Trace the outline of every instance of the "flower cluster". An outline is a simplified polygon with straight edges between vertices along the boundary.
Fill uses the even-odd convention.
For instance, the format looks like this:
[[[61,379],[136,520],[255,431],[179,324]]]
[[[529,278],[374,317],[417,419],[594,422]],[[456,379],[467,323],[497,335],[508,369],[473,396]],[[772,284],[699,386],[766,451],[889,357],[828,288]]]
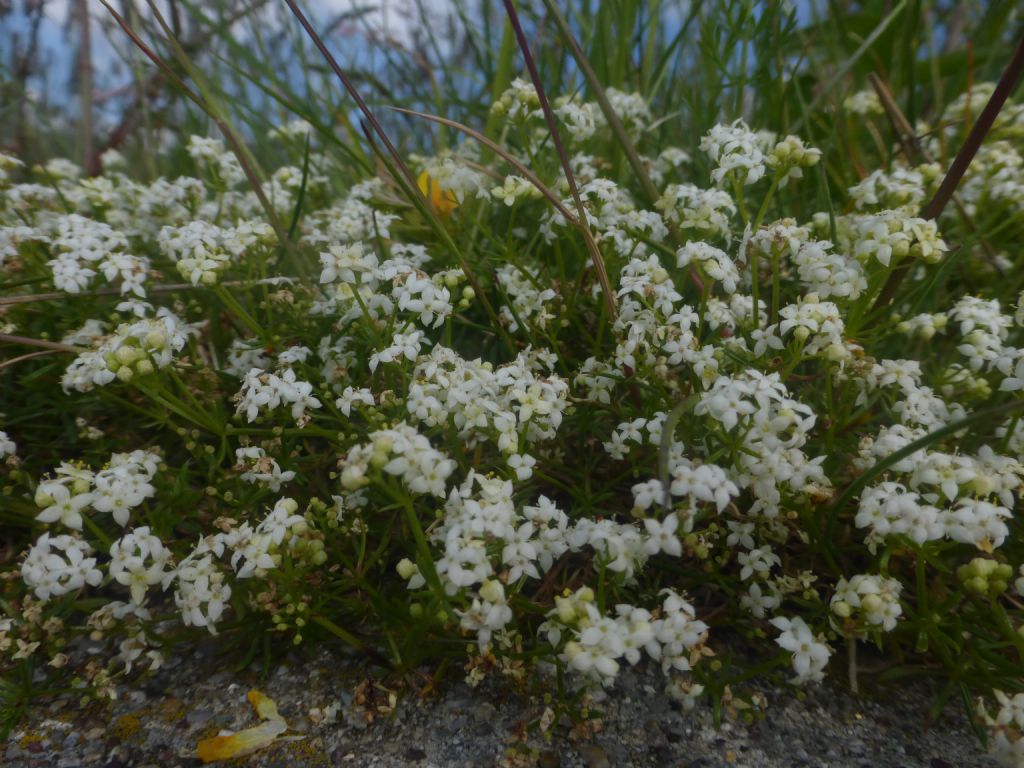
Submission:
[[[157,663],[170,632],[244,633],[297,645],[329,634],[403,660],[470,650],[470,677],[531,667],[571,674],[569,686],[612,686],[621,670],[647,657],[664,671],[666,689],[688,705],[738,678],[710,659],[720,629],[771,650],[763,669],[791,668],[793,684],[814,684],[864,640],[938,668],[953,658],[988,687],[1020,650],[1022,549],[1017,511],[1024,486],[1024,294],[1013,248],[1024,230],[1020,116],[1000,121],[962,189],[963,212],[925,219],[918,212],[937,187],[942,166],[885,157],[876,170],[841,173],[830,152],[738,121],[716,125],[685,149],[657,144],[663,125],[639,93],[605,92],[637,150],[629,165],[648,176],[632,180],[606,152],[615,135],[600,105],[575,94],[552,99],[578,201],[530,83],[516,78],[491,108],[509,152],[531,168],[530,180],[469,143],[409,158],[417,179],[343,169],[310,123],[286,123],[267,138],[288,163],[269,173],[259,196],[245,188],[245,169],[220,141],[194,136],[181,154],[197,176],[137,183],[113,155],[103,175],[90,180],[65,161],[44,165],[48,185],[22,180],[31,171],[0,157],[0,276],[18,300],[0,314],[5,338],[40,338],[48,349],[15,362],[30,373],[1,418],[0,488],[36,527],[0,602],[18,609],[0,622],[0,666],[51,652],[39,630],[51,619],[108,640],[120,667]],[[1002,694],[1000,713],[985,720],[1007,755],[1021,742],[1016,699]],[[949,105],[925,143],[953,141],[950,125],[979,106],[967,96]],[[73,310],[65,317],[27,291],[50,284]],[[44,398],[78,417],[27,424]],[[291,224],[287,245],[264,220],[265,205]],[[870,121],[878,109],[860,93],[844,109]],[[100,274],[117,286],[88,296],[100,310],[82,305]],[[802,176],[830,156],[821,186]],[[53,355],[75,352],[65,370]]]
[[[96,386],[105,386],[116,379],[125,382],[150,376],[157,370],[170,365],[176,352],[183,350],[189,335],[195,331],[169,311],[163,311],[156,317],[119,325],[111,335],[98,337],[98,347],[80,354],[65,372],[62,383],[65,391],[88,392]]]
[[[83,513],[90,507],[97,512],[110,513],[113,520],[122,528],[128,525],[132,510],[154,495],[156,490],[151,483],[159,467],[159,456],[149,452],[137,450],[130,453],[112,455],[107,466],[96,473],[82,466],[65,463],[55,470],[56,477],[40,483],[35,493],[35,503],[44,509],[36,515],[36,520],[43,523],[58,523],[77,532],[83,529]]]

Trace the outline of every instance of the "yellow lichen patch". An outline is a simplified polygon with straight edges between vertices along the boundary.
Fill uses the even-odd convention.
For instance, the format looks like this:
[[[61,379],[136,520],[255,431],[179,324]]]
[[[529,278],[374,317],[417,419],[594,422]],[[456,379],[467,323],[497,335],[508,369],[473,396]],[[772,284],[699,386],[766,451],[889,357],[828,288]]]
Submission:
[[[27,748],[31,744],[42,742],[42,736],[34,732],[28,731],[19,739],[18,746],[23,749]]]
[[[142,727],[140,720],[136,715],[130,714],[117,718],[111,728],[111,733],[122,741],[128,740],[140,731]]]
[[[419,175],[417,182],[420,190],[427,199],[434,211],[441,215],[447,216],[460,204],[452,192],[445,189],[425,171]]]
[[[268,755],[286,759],[286,764],[306,766],[308,768],[314,768],[330,766],[331,762],[324,747],[323,740],[318,738],[292,741],[286,741],[286,739],[279,739],[274,745]]]

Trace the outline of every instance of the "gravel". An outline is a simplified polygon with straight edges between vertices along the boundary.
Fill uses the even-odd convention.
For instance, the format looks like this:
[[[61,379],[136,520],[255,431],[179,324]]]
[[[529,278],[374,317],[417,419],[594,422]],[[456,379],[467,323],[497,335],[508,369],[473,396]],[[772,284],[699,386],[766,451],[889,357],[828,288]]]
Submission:
[[[383,683],[366,678],[375,671],[354,659],[319,653],[312,658],[291,657],[262,678],[256,667],[232,673],[205,648],[174,656],[158,673],[121,688],[116,702],[85,704],[68,695],[40,702],[0,748],[0,763],[11,768],[76,768],[85,766],[174,768],[201,765],[194,755],[197,741],[225,729],[240,730],[258,723],[245,695],[254,686],[275,700],[292,730],[274,744],[231,765],[288,768],[295,766],[340,766],[444,768],[466,766],[537,766],[541,768],[609,768],[621,766],[681,766],[685,768],[989,768],[998,765],[983,755],[961,709],[948,709],[932,724],[926,718],[933,692],[917,684],[877,696],[856,698],[828,685],[816,686],[800,698],[790,689],[762,691],[769,703],[763,718],[728,720],[716,729],[708,704],[686,712],[660,693],[659,673],[652,670],[628,670],[604,701],[594,703],[601,721],[573,729],[568,721],[554,721],[545,737],[536,726],[544,714],[543,689],[523,694],[496,680],[474,689],[460,681],[444,685],[436,696],[407,689],[394,706]],[[323,710],[334,705],[337,714],[324,718]],[[423,689],[428,677],[412,682]]]

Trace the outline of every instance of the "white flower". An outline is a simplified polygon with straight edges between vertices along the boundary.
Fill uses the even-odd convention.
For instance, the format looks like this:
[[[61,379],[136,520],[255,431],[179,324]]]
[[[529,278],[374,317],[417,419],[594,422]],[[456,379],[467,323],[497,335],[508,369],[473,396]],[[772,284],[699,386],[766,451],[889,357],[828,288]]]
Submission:
[[[870,625],[881,628],[884,632],[892,631],[896,626],[898,618],[902,615],[902,607],[899,601],[902,585],[898,580],[869,574],[858,574],[848,580],[842,577],[836,586],[836,590],[830,602],[830,606],[834,614],[843,618],[848,618],[856,612]]]
[[[736,265],[725,252],[704,242],[689,242],[677,252],[677,266],[682,268],[692,263],[696,262],[704,273],[711,279],[720,283],[727,293],[732,294],[736,292],[739,280],[739,275]]]
[[[766,545],[752,549],[747,552],[738,552],[736,561],[742,566],[740,575],[741,579],[746,580],[755,575],[760,578],[766,578],[770,572],[771,568],[781,564],[781,560],[772,550],[770,546]]]
[[[324,284],[339,281],[348,284],[363,282],[363,276],[372,275],[378,263],[376,254],[368,250],[360,241],[346,245],[333,245],[319,255],[323,269],[320,276],[320,283]]]
[[[381,363],[390,363],[403,357],[410,361],[415,361],[419,354],[423,340],[425,337],[423,332],[419,330],[414,330],[407,333],[395,333],[390,346],[371,355],[369,362],[370,371],[375,371],[377,366]]]
[[[131,510],[141,504],[146,499],[155,495],[155,488],[150,482],[156,472],[157,467],[154,455],[143,451],[136,451],[131,454],[113,454],[110,467],[95,474],[93,480],[94,486],[92,506],[97,512],[109,512],[121,528],[128,524]]]
[[[89,492],[73,493],[65,484],[58,482],[45,482],[40,484],[36,494],[36,502],[47,507],[34,518],[39,522],[48,523],[59,522],[72,530],[81,531],[83,525],[82,510],[91,504],[93,499],[93,494]]]
[[[651,518],[644,519],[644,523],[648,536],[645,542],[644,547],[648,554],[652,555],[662,552],[679,558],[682,554],[682,546],[676,531],[679,525],[679,521],[676,512],[671,512],[662,522]]]
[[[163,582],[172,555],[157,536],[150,534],[149,526],[143,526],[125,534],[110,546],[110,575],[120,584],[129,587],[133,604],[142,605],[149,587]]]
[[[800,685],[807,682],[817,682],[823,679],[825,670],[831,653],[830,647],[813,634],[802,618],[793,618],[775,617],[770,622],[783,633],[775,642],[783,648],[792,653],[792,663],[796,676],[791,680]]]
[[[289,368],[283,371],[280,376],[255,368],[245,374],[242,390],[234,397],[238,403],[236,414],[245,413],[248,422],[254,421],[263,409],[272,410],[283,404],[290,404],[292,417],[300,422],[300,426],[306,422],[305,412],[307,408],[318,409],[322,404],[318,399],[312,396],[312,383],[298,380],[293,369]]]
[[[748,591],[741,596],[741,605],[757,618],[762,619],[781,604],[781,596],[775,586],[770,583],[766,583],[767,591],[757,581],[748,586]]]
[[[536,463],[536,459],[528,454],[514,454],[508,458],[508,465],[516,474],[518,480],[524,481],[530,478],[533,473],[533,468]]]
[[[723,186],[727,179],[733,178],[740,184],[746,185],[755,183],[764,175],[766,159],[758,136],[750,130],[742,120],[737,120],[730,125],[719,124],[713,127],[701,140],[700,147],[718,165],[711,174],[716,184]]]
[[[241,479],[246,482],[253,483],[263,483],[273,492],[279,491],[281,486],[292,481],[297,474],[293,471],[282,471],[276,460],[267,456],[264,449],[257,447],[236,448],[236,464],[238,468],[247,468],[241,475]]]
[[[15,442],[10,438],[6,432],[0,430],[0,459],[16,455],[17,447]]]
[[[99,586],[103,576],[96,566],[96,559],[88,556],[94,551],[87,542],[70,535],[51,536],[48,532],[42,534],[29,551],[20,571],[25,584],[34,590],[37,597],[42,600],[76,591],[86,585]]]
[[[202,542],[186,557],[172,574],[164,579],[165,589],[173,578],[177,586],[174,597],[176,605],[181,613],[183,623],[187,626],[206,626],[211,634],[216,634],[215,624],[219,621],[232,594],[231,587],[224,582],[224,574],[217,567],[210,551]]]

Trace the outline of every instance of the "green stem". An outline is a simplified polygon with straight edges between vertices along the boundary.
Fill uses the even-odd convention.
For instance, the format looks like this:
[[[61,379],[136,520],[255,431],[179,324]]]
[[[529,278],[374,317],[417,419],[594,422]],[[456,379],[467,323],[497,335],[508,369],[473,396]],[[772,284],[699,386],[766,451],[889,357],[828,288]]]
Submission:
[[[215,293],[230,310],[238,317],[251,333],[260,338],[267,338],[266,334],[258,322],[245,309],[225,286],[221,285],[217,285],[214,289]]]
[[[447,608],[449,603],[448,597],[437,573],[428,542],[413,505],[412,500],[403,490],[389,483],[388,488],[389,493],[402,507],[405,513],[407,521],[413,535],[419,557],[425,570],[424,577],[430,585],[443,605]]]
[[[361,651],[365,651],[368,647],[355,636],[321,615],[312,615],[311,620],[322,627],[354,648]]]
[[[779,315],[781,291],[780,263],[780,255],[776,249],[773,249],[772,260],[772,278],[773,282],[772,289],[772,296],[771,311],[769,319],[769,325],[777,323]],[[755,328],[757,327],[755,322]]]
[[[778,187],[782,175],[782,171],[777,171],[773,177],[770,186],[753,222],[752,226],[752,230],[756,231],[766,215],[770,203]]]
[[[134,381],[135,387],[156,403],[187,420],[208,431],[218,435],[223,434],[223,429],[220,425],[211,423],[203,414],[195,412],[188,406],[172,394],[165,391],[161,392],[146,385],[139,381]]]
[[[110,537],[86,514],[82,514],[82,518],[85,525],[89,530],[100,542],[105,550],[109,551],[112,541]]]

